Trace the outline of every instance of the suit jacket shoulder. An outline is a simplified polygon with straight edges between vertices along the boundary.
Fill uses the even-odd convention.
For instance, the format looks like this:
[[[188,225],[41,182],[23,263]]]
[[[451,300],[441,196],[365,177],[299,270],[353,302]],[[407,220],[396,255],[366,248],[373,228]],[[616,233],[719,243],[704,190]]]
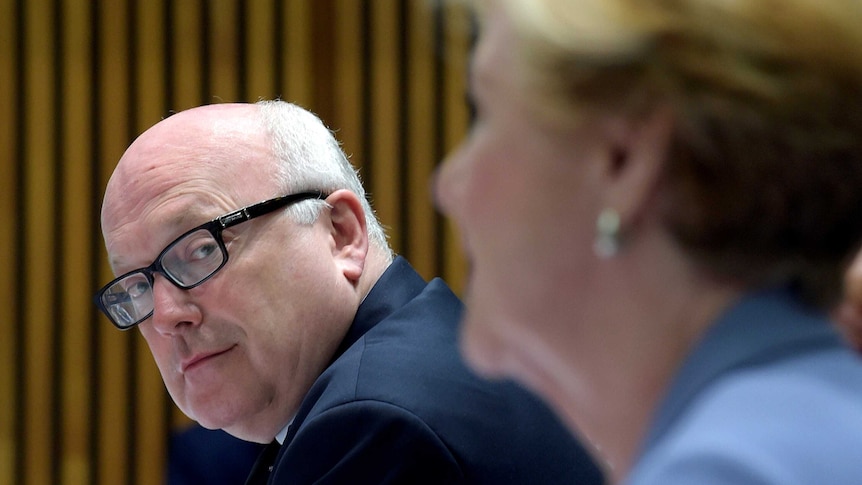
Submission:
[[[457,325],[462,309],[459,300],[440,279],[427,284],[401,259],[395,262],[365,300],[339,354],[310,390],[292,425],[274,471],[274,483],[441,483],[502,484],[566,483],[590,485],[601,483],[601,476],[580,445],[538,399],[511,382],[488,382],[473,374],[462,361],[457,346]]]

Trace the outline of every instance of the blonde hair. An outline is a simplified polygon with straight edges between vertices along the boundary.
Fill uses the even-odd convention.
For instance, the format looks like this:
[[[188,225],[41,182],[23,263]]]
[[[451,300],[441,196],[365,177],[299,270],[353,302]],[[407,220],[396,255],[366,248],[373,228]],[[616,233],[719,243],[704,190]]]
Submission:
[[[523,42],[525,65],[530,86],[550,107],[563,106],[568,115],[592,107],[635,112],[664,101],[694,111],[703,106],[702,97],[736,99],[769,104],[812,101],[827,89],[851,79],[854,89],[862,76],[862,3],[851,0],[501,0]]]
[[[641,117],[662,106],[673,110],[676,126],[666,166],[669,202],[665,208],[665,222],[678,241],[713,272],[753,285],[793,284],[811,301],[826,305],[838,297],[841,273],[862,235],[862,1],[848,0],[499,0],[513,25],[522,50],[517,57],[525,93],[542,114],[566,122],[586,122],[596,113]]]

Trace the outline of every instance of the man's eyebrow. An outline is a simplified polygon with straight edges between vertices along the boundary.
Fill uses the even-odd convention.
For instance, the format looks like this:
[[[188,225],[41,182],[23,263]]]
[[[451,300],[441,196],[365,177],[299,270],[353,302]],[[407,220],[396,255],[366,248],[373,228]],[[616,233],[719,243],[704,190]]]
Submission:
[[[201,215],[201,212],[192,207],[190,207],[185,210],[174,215],[166,219],[163,223],[164,226],[177,229],[176,235],[177,237],[187,230],[211,220],[219,216],[206,217]]]
[[[223,215],[228,211],[213,209],[214,204],[210,203],[205,203],[196,199],[172,208],[165,216],[161,224],[164,227],[172,228],[176,229],[176,237],[186,231]]]
[[[207,218],[201,215],[200,205],[191,205],[175,213],[159,223],[159,227],[172,229],[170,238],[164,242],[163,246],[160,251],[169,244],[188,230],[212,220],[219,215]],[[119,258],[113,257],[109,259],[109,263],[112,268],[122,267],[126,258]],[[152,255],[153,260],[159,255],[157,254]]]

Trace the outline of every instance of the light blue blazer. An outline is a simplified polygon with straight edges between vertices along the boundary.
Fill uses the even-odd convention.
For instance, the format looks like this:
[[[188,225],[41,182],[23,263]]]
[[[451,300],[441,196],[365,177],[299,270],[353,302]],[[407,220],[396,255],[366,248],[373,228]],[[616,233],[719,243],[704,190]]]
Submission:
[[[826,317],[800,304],[786,291],[766,291],[745,296],[711,327],[680,369],[656,414],[638,460],[626,483],[633,485],[862,485],[862,359],[845,344]]]

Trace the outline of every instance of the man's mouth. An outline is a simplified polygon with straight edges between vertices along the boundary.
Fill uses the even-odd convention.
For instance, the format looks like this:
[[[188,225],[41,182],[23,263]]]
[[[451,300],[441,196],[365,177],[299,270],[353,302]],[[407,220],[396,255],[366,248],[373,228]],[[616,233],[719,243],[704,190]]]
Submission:
[[[233,345],[225,349],[208,352],[197,353],[188,358],[184,359],[183,360],[180,365],[180,372],[184,374],[214,358],[224,354],[233,349]]]

